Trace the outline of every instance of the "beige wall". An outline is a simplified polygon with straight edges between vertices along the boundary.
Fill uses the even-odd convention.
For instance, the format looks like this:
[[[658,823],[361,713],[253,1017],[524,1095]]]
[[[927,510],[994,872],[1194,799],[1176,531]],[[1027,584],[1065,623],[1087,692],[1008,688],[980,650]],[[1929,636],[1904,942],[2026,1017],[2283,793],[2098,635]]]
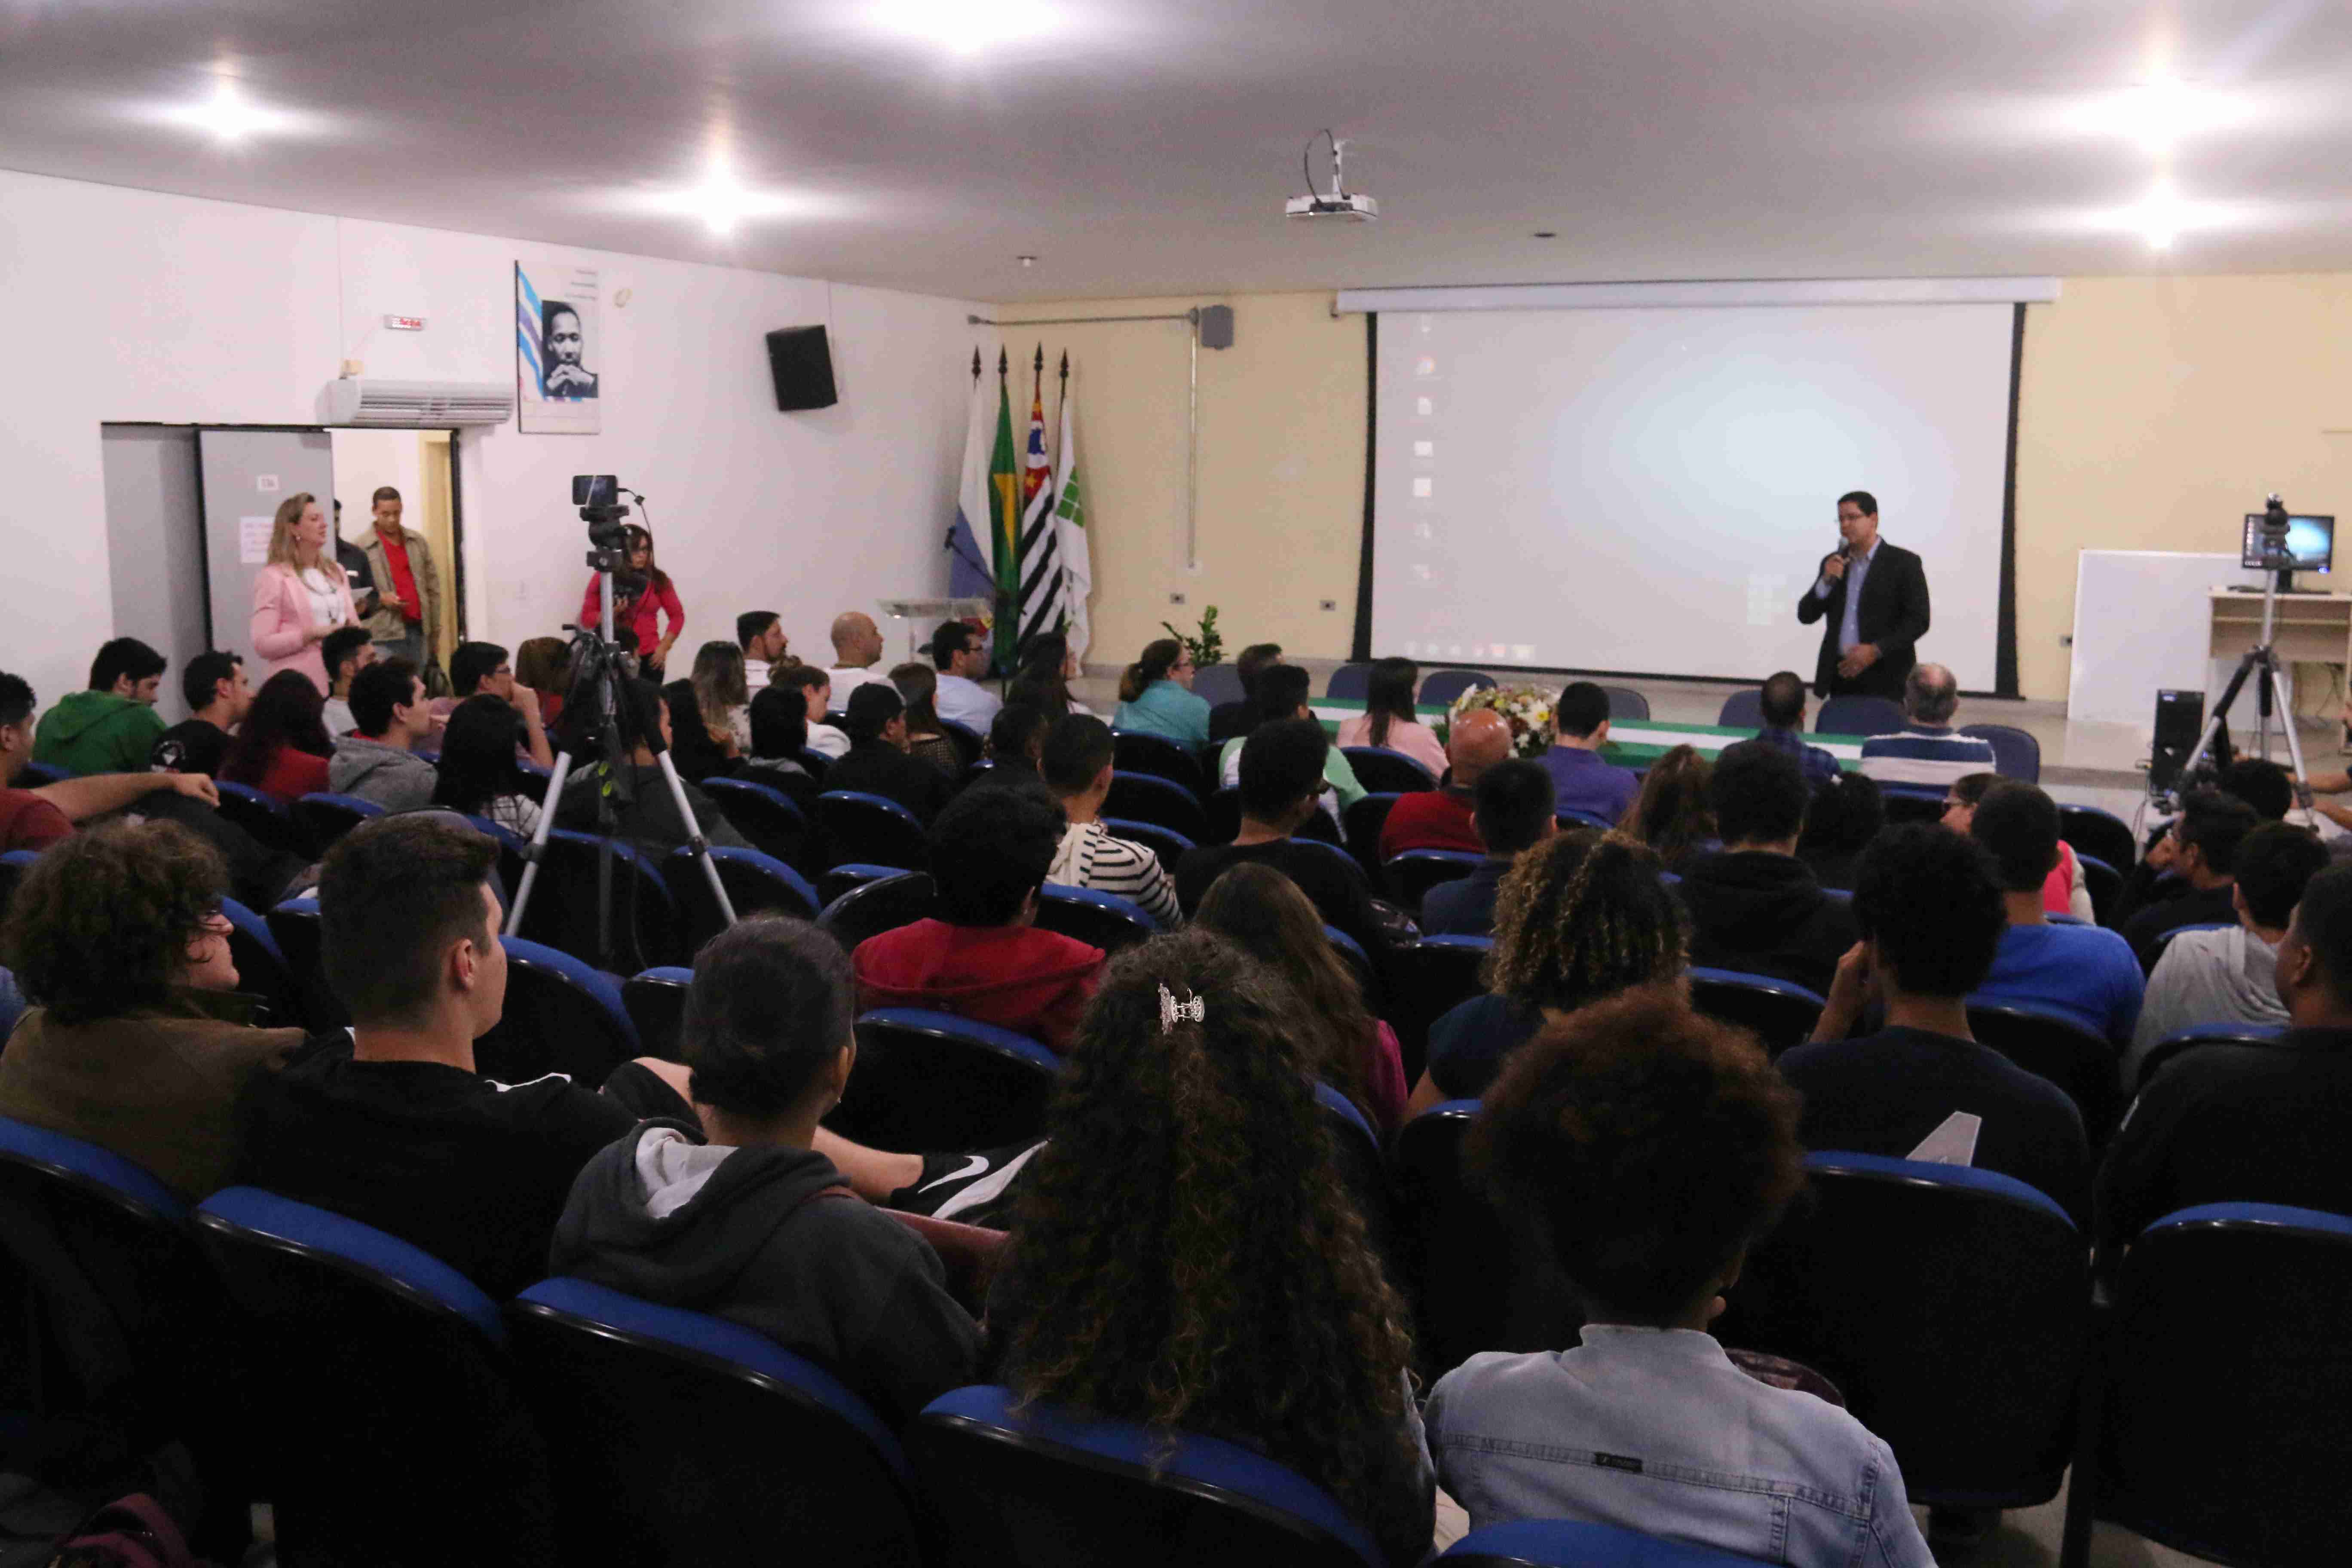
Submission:
[[[1027,418],[1029,359],[1041,340],[1047,353],[1047,420],[1056,417],[1052,378],[1062,351],[1069,351],[1094,576],[1091,666],[1123,666],[1170,620],[1189,632],[1205,605],[1216,605],[1229,659],[1248,641],[1274,640],[1299,658],[1345,658],[1352,633],[1362,505],[1366,432],[1366,330],[1362,317],[1332,318],[1329,293],[1236,296],[1234,347],[1200,352],[1198,574],[1185,571],[1187,328],[1180,322],[1022,329],[1023,318],[1177,312],[1217,299],[1070,301],[1002,307],[1003,339],[1019,371],[1014,392],[1016,428]]]
[[[2023,695],[2062,700],[2066,694],[2076,556],[2084,548],[2230,550],[2243,513],[2274,488],[2294,507],[2352,517],[2352,274],[2066,279],[2058,303],[2029,309],[2018,443],[2018,645]],[[1234,296],[1235,347],[1201,354],[1200,574],[1183,573],[1185,329],[1175,323],[1004,331],[1016,360],[1044,339],[1050,367],[1064,346],[1071,352],[1081,454],[1094,488],[1088,509],[1096,581],[1092,665],[1123,663],[1170,618],[1189,628],[1202,605],[1217,604],[1230,657],[1243,643],[1268,637],[1304,658],[1345,658],[1352,633],[1362,501],[1366,388],[1365,331],[1361,317],[1331,318],[1328,293]],[[1003,318],[1176,311],[1208,300],[1072,301],[1003,308]]]

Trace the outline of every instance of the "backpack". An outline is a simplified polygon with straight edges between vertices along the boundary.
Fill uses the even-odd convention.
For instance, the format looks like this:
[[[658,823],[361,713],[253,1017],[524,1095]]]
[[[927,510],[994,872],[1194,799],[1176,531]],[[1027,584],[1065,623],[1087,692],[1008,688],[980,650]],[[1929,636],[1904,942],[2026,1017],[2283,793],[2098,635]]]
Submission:
[[[159,1502],[146,1493],[134,1493],[100,1507],[60,1539],[47,1568],[205,1568],[190,1552],[179,1527]]]

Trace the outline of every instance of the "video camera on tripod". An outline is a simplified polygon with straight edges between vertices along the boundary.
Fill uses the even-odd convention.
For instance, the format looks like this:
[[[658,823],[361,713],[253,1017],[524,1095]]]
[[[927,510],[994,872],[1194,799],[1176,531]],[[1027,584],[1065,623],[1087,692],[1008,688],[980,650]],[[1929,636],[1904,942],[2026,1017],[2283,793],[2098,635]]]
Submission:
[[[2251,678],[2256,695],[2255,752],[2267,758],[2272,723],[2276,720],[2293,764],[2295,801],[2307,814],[2311,806],[2311,792],[2284,670],[2274,648],[2276,599],[2281,591],[2291,591],[2292,571],[2310,563],[2299,560],[2288,543],[2294,521],[2277,493],[2271,493],[2261,514],[2248,514],[2243,565],[2266,572],[2260,641],[2242,657],[2181,770],[2179,788],[2184,791],[2215,773],[2227,759],[2227,715]]]
[[[572,500],[587,527],[591,547],[585,558],[591,571],[612,574],[615,599],[625,605],[634,601],[648,586],[646,578],[628,566],[628,526],[624,521],[632,510],[618,499],[624,492],[614,475],[574,475],[572,479]]]

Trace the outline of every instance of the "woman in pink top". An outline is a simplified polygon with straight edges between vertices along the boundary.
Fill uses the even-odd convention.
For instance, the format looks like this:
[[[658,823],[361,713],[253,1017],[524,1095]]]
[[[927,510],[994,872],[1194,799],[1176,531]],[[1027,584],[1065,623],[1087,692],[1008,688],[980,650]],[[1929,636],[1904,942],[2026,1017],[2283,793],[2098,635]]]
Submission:
[[[2061,840],[2057,864],[2044,883],[2042,906],[2046,914],[2073,916],[2087,923],[2094,920],[2094,910],[2085,878],[2073,847]],[[1969,831],[1974,810],[1990,786],[2000,776],[1990,772],[1964,775],[1949,787],[1941,820],[1942,825],[1965,835]]]
[[[1417,664],[1409,658],[1394,658],[1377,660],[1369,677],[1365,713],[1341,723],[1337,740],[1339,747],[1362,746],[1384,747],[1402,752],[1430,771],[1433,778],[1442,779],[1448,765],[1444,749],[1433,730],[1418,721],[1414,704],[1420,676]]]
[[[632,525],[625,530],[627,569],[642,579],[646,586],[630,605],[616,615],[618,624],[634,631],[641,668],[647,678],[658,679],[665,670],[667,654],[682,632],[684,618],[682,605],[670,578],[656,563],[652,536],[645,528]],[[592,575],[585,590],[579,626],[593,629],[602,616],[600,579]],[[621,597],[621,584],[615,577],[615,602]]]
[[[315,496],[302,491],[288,498],[277,509],[267,564],[255,580],[250,631],[255,652],[268,662],[257,687],[279,671],[294,668],[308,676],[324,697],[331,688],[319,646],[331,633],[358,621],[347,577],[328,542],[329,527],[323,509]]]

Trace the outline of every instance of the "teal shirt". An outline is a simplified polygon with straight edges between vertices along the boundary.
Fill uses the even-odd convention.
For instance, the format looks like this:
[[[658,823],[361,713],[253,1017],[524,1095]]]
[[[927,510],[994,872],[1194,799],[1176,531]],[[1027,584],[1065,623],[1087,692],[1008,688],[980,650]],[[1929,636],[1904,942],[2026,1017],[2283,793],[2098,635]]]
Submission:
[[[1135,731],[1160,736],[1195,752],[1208,745],[1211,704],[1173,679],[1164,679],[1150,685],[1133,702],[1122,701],[1117,706],[1111,721],[1113,729]]]
[[[1342,814],[1357,801],[1365,798],[1369,793],[1360,784],[1344,751],[1336,744],[1327,751],[1324,778],[1333,787],[1337,799],[1337,814]],[[1247,737],[1234,737],[1226,742],[1220,754],[1219,773],[1221,784],[1226,787],[1238,787],[1239,752]]]

